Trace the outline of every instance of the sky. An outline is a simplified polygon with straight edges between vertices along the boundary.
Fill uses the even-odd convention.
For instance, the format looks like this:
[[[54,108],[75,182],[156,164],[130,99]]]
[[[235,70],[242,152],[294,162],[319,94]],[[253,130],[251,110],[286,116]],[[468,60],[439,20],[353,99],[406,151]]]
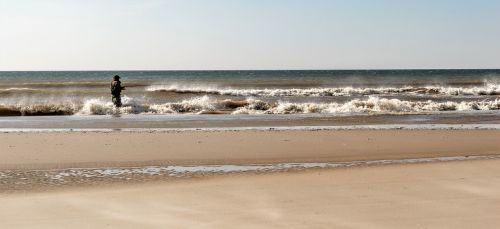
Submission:
[[[451,68],[500,68],[500,1],[496,0],[274,0],[0,0],[0,70],[223,70],[246,69],[390,69]]]

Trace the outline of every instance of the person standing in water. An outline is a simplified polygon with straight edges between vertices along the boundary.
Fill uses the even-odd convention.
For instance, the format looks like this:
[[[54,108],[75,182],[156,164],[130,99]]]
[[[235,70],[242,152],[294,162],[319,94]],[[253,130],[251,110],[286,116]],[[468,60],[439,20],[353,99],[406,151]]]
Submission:
[[[110,89],[111,87],[112,100],[115,106],[116,107],[118,108],[122,106],[121,99],[121,91],[126,89],[125,88],[124,86],[121,86],[120,76],[116,75],[113,78],[113,82],[112,80]]]

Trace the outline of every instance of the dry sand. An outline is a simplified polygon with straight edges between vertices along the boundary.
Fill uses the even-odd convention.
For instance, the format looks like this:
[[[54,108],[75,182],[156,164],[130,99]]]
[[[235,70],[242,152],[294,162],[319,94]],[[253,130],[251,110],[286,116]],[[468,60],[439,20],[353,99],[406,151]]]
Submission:
[[[200,228],[497,228],[500,223],[500,160],[485,160],[367,167],[327,170],[313,170],[302,172],[244,175],[217,176],[206,179],[136,185],[128,185],[78,190],[68,190],[59,192],[0,195],[0,228]]]

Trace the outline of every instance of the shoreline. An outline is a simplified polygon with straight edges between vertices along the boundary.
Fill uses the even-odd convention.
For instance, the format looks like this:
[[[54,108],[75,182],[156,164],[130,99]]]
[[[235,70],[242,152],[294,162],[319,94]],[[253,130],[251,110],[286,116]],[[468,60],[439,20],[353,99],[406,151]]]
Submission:
[[[189,132],[209,132],[254,131],[325,131],[329,130],[333,131],[352,130],[500,130],[500,124],[373,124],[371,125],[337,125],[315,126],[258,126],[226,127],[207,127],[197,128],[193,127],[177,128],[0,128],[0,133],[42,133],[65,132],[80,132],[103,133],[115,132],[150,133],[166,133]]]
[[[468,112],[450,112],[439,114],[434,113],[412,114],[369,114],[371,113],[338,115],[318,114],[294,114],[260,115],[191,115],[187,114],[155,115],[103,115],[59,116],[32,116],[10,117],[0,117],[0,129],[13,131],[20,130],[64,130],[75,129],[102,130],[125,129],[156,129],[160,130],[169,129],[205,129],[230,128],[242,129],[250,127],[259,128],[327,127],[345,127],[368,126],[372,128],[395,125],[407,126],[413,128],[420,128],[417,126],[444,126],[449,125],[454,128],[461,128],[460,125],[473,126],[494,126],[500,124],[500,113],[496,111]]]

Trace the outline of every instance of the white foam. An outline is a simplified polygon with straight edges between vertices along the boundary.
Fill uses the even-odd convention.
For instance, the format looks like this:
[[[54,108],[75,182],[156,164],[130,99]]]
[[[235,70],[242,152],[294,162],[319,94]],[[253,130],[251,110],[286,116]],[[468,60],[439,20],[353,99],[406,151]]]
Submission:
[[[330,103],[314,102],[298,103],[286,101],[268,102],[253,98],[242,100],[221,100],[206,95],[195,97],[177,102],[158,104],[150,104],[140,99],[124,96],[122,100],[123,106],[119,108],[115,108],[108,98],[96,98],[84,100],[83,104],[73,102],[61,103],[32,103],[18,102],[14,104],[0,104],[0,114],[15,112],[26,115],[58,114],[97,115],[110,115],[118,113],[125,114],[196,114],[215,113],[229,110],[233,115],[250,114],[309,114],[313,113],[324,114],[349,114],[358,113],[381,114],[395,114],[450,111],[481,111],[500,110],[500,99],[490,100],[445,101],[439,102],[430,100],[424,101],[411,101],[396,99],[381,98],[373,96],[362,99],[355,99],[342,103]]]
[[[217,101],[207,96],[203,96],[181,101],[182,102],[159,104],[151,104],[145,103],[140,100],[126,96],[122,96],[122,107],[116,109],[111,101],[110,103],[109,99],[100,98],[98,99],[90,99],[85,101],[83,107],[76,114],[83,115],[109,115],[118,113],[127,114],[161,114],[184,113],[199,113],[199,112],[216,110]]]
[[[349,125],[327,126],[278,126],[256,127],[224,127],[202,128],[121,128],[117,129],[105,128],[0,128],[0,132],[5,133],[30,133],[71,132],[94,132],[98,133],[121,132],[143,133],[164,132],[168,133],[169,132],[214,132],[237,131],[297,131],[344,130],[500,130],[500,124],[377,124],[373,125]]]
[[[0,89],[0,93],[3,92],[25,92],[38,91],[37,89],[22,87],[23,88],[19,87],[10,87],[12,88],[8,88]]]
[[[343,103],[295,103],[280,101],[275,104],[271,104],[258,100],[248,100],[249,105],[237,109],[233,114],[286,114],[309,113],[322,113],[327,114],[350,113],[411,113],[428,112],[451,111],[495,110],[500,110],[500,99],[475,101],[465,101],[457,102],[453,101],[439,102],[430,100],[426,101],[407,101],[396,99],[390,99],[374,97],[370,97],[367,99],[356,99]]]
[[[500,84],[490,83],[485,83],[485,86],[475,87],[456,87],[434,86],[425,86],[421,87],[407,86],[399,88],[395,87],[361,88],[350,87],[328,88],[302,88],[282,89],[278,88],[264,89],[247,89],[225,88],[199,86],[180,85],[176,84],[164,85],[154,85],[150,86],[145,90],[153,92],[159,92],[163,91],[167,92],[186,93],[196,93],[213,94],[239,96],[263,96],[272,97],[295,96],[342,96],[365,95],[396,94],[423,94],[440,95],[457,96],[462,95],[466,96],[475,95],[500,95]]]

